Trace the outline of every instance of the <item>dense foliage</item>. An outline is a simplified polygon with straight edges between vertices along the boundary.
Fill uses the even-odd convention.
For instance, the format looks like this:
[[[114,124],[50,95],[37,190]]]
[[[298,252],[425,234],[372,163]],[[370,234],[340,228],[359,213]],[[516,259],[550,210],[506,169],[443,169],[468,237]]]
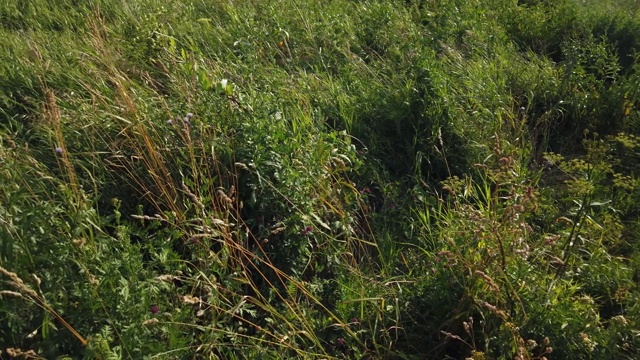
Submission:
[[[637,359],[640,355],[640,178],[640,4],[635,0],[405,0],[307,0],[133,1],[6,0],[0,11],[0,357],[44,359],[251,359],[314,358],[395,359]]]

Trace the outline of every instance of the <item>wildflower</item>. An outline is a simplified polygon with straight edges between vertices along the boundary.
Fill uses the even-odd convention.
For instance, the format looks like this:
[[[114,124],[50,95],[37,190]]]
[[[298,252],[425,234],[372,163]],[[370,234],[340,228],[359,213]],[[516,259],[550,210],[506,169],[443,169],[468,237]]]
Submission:
[[[353,324],[359,325],[360,323],[359,319],[356,317],[353,318],[349,321]]]
[[[191,119],[193,117],[193,113],[187,113],[186,116],[186,118]]]
[[[172,125],[173,124],[173,120],[172,119],[168,119],[167,122],[168,125]]]
[[[61,154],[65,151],[60,147],[56,147],[55,150],[55,151],[57,154]]]
[[[153,314],[155,314],[159,312],[159,307],[156,305],[151,306],[151,309],[150,309]]]
[[[304,236],[308,236],[313,231],[313,227],[311,226],[307,226],[304,230],[303,228],[302,235]]]
[[[338,338],[337,341],[338,345],[341,346],[345,346],[346,342],[344,339],[345,338]]]
[[[364,189],[359,192],[362,194],[369,194],[371,193],[371,189],[369,187],[365,187]]]

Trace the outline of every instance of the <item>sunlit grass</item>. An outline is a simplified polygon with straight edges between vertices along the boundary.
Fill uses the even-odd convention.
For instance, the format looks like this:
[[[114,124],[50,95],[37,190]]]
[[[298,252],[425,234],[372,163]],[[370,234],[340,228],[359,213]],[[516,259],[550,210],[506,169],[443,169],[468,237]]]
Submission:
[[[637,69],[638,23],[613,2],[407,1],[226,1],[206,2],[102,1],[84,5],[62,1],[8,2],[0,11],[0,127],[0,298],[0,350],[11,356],[110,358],[458,358],[462,359],[635,358],[638,352],[637,259],[637,134],[639,93]]]

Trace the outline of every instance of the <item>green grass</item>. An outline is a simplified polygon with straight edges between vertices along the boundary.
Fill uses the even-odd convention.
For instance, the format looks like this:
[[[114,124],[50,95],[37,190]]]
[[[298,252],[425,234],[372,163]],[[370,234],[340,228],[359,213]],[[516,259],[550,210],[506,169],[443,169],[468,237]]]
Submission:
[[[87,4],[61,1],[7,1],[0,10],[0,257],[0,357],[116,359],[280,359],[284,358],[319,359],[636,359],[640,352],[639,258],[638,165],[640,110],[639,74],[640,24],[637,1],[391,1],[306,0],[163,2],[106,0]]]

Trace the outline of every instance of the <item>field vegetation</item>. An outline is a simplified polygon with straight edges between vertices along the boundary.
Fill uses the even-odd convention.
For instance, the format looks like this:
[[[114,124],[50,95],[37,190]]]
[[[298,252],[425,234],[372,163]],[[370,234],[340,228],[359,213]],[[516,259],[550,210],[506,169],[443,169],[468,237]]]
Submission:
[[[637,0],[300,0],[132,1],[4,0],[0,10],[0,358],[59,359],[636,359],[640,358],[640,5]]]

